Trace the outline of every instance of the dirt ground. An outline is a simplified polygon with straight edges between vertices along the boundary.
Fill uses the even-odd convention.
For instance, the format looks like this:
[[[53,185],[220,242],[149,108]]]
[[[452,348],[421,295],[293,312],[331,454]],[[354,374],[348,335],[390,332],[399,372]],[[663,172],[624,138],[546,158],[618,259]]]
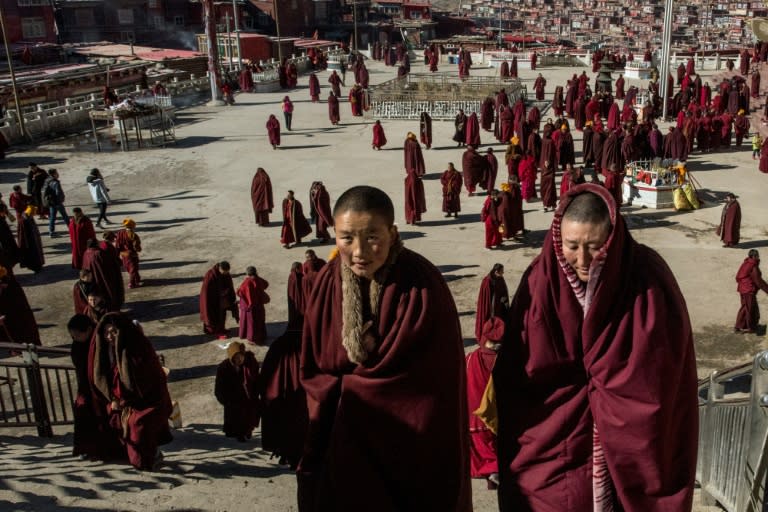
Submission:
[[[288,250],[281,248],[279,210],[267,229],[255,226],[248,190],[256,166],[264,167],[271,176],[277,204],[290,188],[307,207],[310,182],[322,179],[333,199],[350,186],[367,182],[391,193],[397,209],[397,221],[406,245],[430,258],[443,272],[456,300],[467,347],[471,350],[476,295],[481,280],[495,262],[504,263],[509,289],[514,290],[523,271],[537,253],[552,217],[537,202],[526,205],[526,227],[532,231],[527,244],[506,243],[501,250],[485,251],[479,213],[484,197],[462,198],[462,216],[457,220],[442,218],[438,177],[450,161],[460,164],[462,151],[452,143],[453,123],[434,122],[435,148],[425,152],[428,211],[419,227],[404,225],[402,143],[408,131],[418,131],[417,121],[383,121],[389,143],[382,152],[371,151],[371,120],[351,117],[348,105],[342,103],[340,127],[328,124],[326,103],[311,104],[304,75],[299,88],[288,92],[295,104],[293,132],[284,132],[281,149],[272,151],[267,141],[265,123],[270,112],[280,117],[279,101],[285,93],[237,95],[237,105],[228,108],[190,107],[177,112],[177,144],[171,147],[129,152],[96,152],[92,137],[84,135],[15,149],[0,166],[0,187],[7,197],[13,184],[23,184],[28,160],[60,171],[69,209],[77,205],[96,216],[84,179],[91,167],[100,167],[115,201],[108,213],[114,223],[128,216],[136,220],[144,248],[141,264],[144,287],[127,291],[127,309],[138,318],[171,369],[169,389],[181,406],[185,427],[175,433],[175,441],[164,448],[168,465],[157,473],[139,473],[128,467],[75,460],[70,456],[71,436],[66,427],[57,427],[53,439],[39,439],[27,431],[4,431],[0,439],[0,510],[190,510],[227,511],[246,507],[267,511],[295,511],[295,479],[259,450],[259,435],[246,446],[230,441],[220,433],[222,411],[212,395],[215,367],[225,356],[226,343],[204,337],[198,315],[198,295],[202,276],[217,260],[229,259],[238,285],[247,265],[253,264],[270,284],[271,303],[267,306],[268,335],[271,339],[283,332],[287,315],[285,289],[291,261],[302,261],[305,247],[312,247],[324,258],[333,246],[312,243]],[[695,332],[700,375],[747,360],[768,346],[765,337],[731,333],[739,301],[733,277],[748,248],[768,247],[768,205],[764,200],[764,181],[746,143],[741,149],[692,157],[689,165],[708,199],[701,210],[683,213],[629,207],[623,210],[635,238],[659,251],[675,273],[686,298]],[[58,225],[59,238],[44,237],[47,264],[39,276],[20,269],[18,277],[28,296],[47,346],[68,346],[65,324],[71,313],[71,287],[77,275],[70,265],[70,247],[64,226]],[[741,247],[724,250],[713,230],[720,220],[721,201],[728,190],[739,194],[743,213]],[[497,509],[495,494],[486,490],[483,482],[474,481],[475,511],[489,511]],[[578,68],[540,69],[548,81],[547,97]],[[395,70],[376,63],[369,65],[373,84],[392,78]],[[536,74],[523,69],[521,75],[530,90]],[[318,74],[325,98],[328,73]],[[472,73],[489,75],[494,70],[480,69]],[[494,150],[503,155],[504,147],[494,142]],[[482,132],[483,142],[491,142],[491,134]],[[768,308],[765,296],[759,297],[762,309]],[[580,134],[575,134],[577,150],[581,150]],[[260,360],[266,349],[254,349]]]

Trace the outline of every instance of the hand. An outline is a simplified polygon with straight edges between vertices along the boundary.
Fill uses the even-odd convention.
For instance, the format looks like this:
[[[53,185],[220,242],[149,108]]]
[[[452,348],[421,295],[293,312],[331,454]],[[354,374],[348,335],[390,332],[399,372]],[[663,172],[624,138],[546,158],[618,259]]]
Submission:
[[[373,321],[368,321],[362,326],[361,333],[361,343],[366,352],[370,354],[375,350],[377,342],[377,338],[376,334],[372,328],[373,326]]]
[[[120,402],[116,400],[112,400],[110,404],[110,409],[112,412],[116,412],[121,410],[122,408]]]

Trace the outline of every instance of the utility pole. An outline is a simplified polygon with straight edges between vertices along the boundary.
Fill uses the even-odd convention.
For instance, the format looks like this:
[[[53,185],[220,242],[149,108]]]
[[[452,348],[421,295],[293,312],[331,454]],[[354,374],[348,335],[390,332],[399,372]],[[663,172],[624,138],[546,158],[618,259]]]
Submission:
[[[354,33],[353,50],[357,53],[358,45],[358,39],[357,16],[357,0],[353,0],[353,21]]]
[[[225,58],[229,65],[229,71],[233,70],[232,69],[233,62],[231,50],[231,44],[230,19],[229,14],[227,11],[225,14],[225,28],[227,37],[224,49],[225,51]]]
[[[1,29],[11,80],[12,90],[14,98],[15,108],[21,136],[27,140],[29,137],[26,131],[22,109],[22,107],[19,99],[15,75],[12,59],[12,55],[10,51],[5,28],[4,18],[4,14],[0,6],[0,31]]]
[[[208,46],[208,69],[211,92],[211,101],[206,105],[211,106],[223,106],[224,102],[219,99],[218,87],[219,79],[219,63],[218,46],[216,34],[216,24],[213,0],[201,0],[204,8],[204,17],[206,38]]]
[[[278,13],[278,0],[273,0],[274,18],[275,18],[276,30],[278,42],[278,61],[281,65],[283,60],[282,56],[282,52],[280,36],[279,11]]]
[[[241,41],[240,36],[240,29],[238,8],[237,4],[237,0],[232,0],[234,15],[234,20],[236,36],[237,46],[238,66],[238,70],[242,69]]]
[[[672,91],[667,91],[671,45],[671,36],[673,17],[674,19],[673,6],[674,0],[665,0],[664,25],[663,29],[661,59],[662,58],[660,75],[659,79],[661,80],[660,89],[662,100],[662,119],[666,119],[668,111],[668,101],[667,96],[672,96]]]

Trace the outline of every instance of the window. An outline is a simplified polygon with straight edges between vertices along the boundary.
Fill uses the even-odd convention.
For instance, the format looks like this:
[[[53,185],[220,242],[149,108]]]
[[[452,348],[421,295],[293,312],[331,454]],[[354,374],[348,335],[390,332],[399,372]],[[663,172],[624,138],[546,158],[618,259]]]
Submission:
[[[184,16],[174,16],[174,24],[177,26],[184,26]]]
[[[42,38],[46,36],[46,30],[44,18],[21,18],[22,28],[22,34],[25,39]]]
[[[75,9],[75,20],[77,26],[85,26],[89,27],[95,24],[94,18],[94,14],[93,9]]]
[[[152,9],[156,9],[159,7],[158,0],[148,0],[148,5],[147,3],[148,8]]]
[[[17,0],[17,4],[19,7],[40,6],[47,6],[51,4],[51,0]]]
[[[118,21],[119,25],[132,25],[134,22],[134,14],[132,9],[117,9]]]
[[[153,19],[153,24],[155,28],[160,29],[164,28],[165,21],[163,16],[154,16]]]

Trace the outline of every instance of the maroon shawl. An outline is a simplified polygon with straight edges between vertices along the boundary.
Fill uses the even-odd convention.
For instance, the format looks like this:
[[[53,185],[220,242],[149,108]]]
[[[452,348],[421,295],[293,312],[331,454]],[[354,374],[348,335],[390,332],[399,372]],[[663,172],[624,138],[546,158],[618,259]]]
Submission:
[[[94,287],[102,292],[107,303],[108,310],[113,311],[119,311],[123,304],[125,299],[125,291],[121,268],[121,263],[116,249],[109,242],[101,242],[100,247],[86,250],[83,256],[83,269],[90,270],[93,276]]]
[[[224,323],[227,307],[232,307],[235,302],[235,293],[232,278],[230,274],[222,274],[219,270],[218,265],[214,265],[205,274],[201,288],[199,299],[200,319],[204,324],[206,333],[219,335],[218,334],[226,333]]]
[[[301,331],[288,329],[284,334],[272,342],[264,358],[261,371],[262,423],[261,427],[262,449],[279,457],[285,458],[286,462],[293,467],[297,465],[301,457],[308,422],[306,396],[299,379],[300,373]]]
[[[72,247],[72,267],[76,269],[81,269],[83,264],[83,255],[87,247],[87,240],[96,238],[95,232],[92,221],[88,217],[82,216],[79,222],[73,216],[70,220],[69,227],[69,234]]]
[[[270,178],[266,171],[261,170],[256,172],[253,178],[251,188],[251,196],[254,213],[258,223],[258,213],[263,212],[272,213],[274,206],[272,187]]]
[[[721,216],[721,222],[717,229],[717,234],[726,245],[731,245],[738,244],[740,239],[740,233],[741,211],[738,201],[734,200],[724,206]]]
[[[465,370],[462,337],[456,309],[451,293],[439,271],[423,257],[404,248],[395,256],[393,248],[389,264],[383,270],[379,305],[373,330],[378,342],[366,361],[359,365],[351,363],[341,342],[343,327],[342,261],[337,258],[328,263],[319,274],[307,308],[302,344],[301,382],[307,393],[310,423],[304,455],[299,468],[299,502],[314,501],[319,510],[358,511],[362,502],[368,512],[400,510],[431,510],[463,512],[471,510]],[[318,481],[313,500],[307,499],[310,480]]]
[[[608,475],[616,491],[612,500],[628,512],[691,510],[698,438],[697,385],[692,335],[686,306],[670,268],[656,252],[633,241],[607,189],[589,184],[574,187],[562,201],[540,253],[525,273],[512,304],[507,335],[493,373],[497,393],[499,416],[499,464],[501,476],[500,502],[503,509],[551,512],[592,510],[593,428],[598,432]],[[563,212],[575,195],[588,191],[599,195],[610,208],[613,231],[591,266],[589,283],[584,287],[562,257],[559,232]]]
[[[287,285],[288,315],[288,328],[295,328],[300,329],[303,324],[303,317],[305,304],[303,282],[304,275],[298,267],[296,271],[292,270],[289,274]]]
[[[506,314],[506,306],[509,302],[508,289],[504,278],[493,276],[489,273],[483,278],[477,299],[475,329],[475,337],[478,343],[482,344],[481,334],[486,321],[495,316],[502,319]]]
[[[274,115],[270,115],[270,116],[266,124],[267,131],[270,144],[277,146],[281,145],[280,144],[280,123]]]
[[[424,160],[419,142],[414,138],[406,138],[404,145],[404,167],[406,171],[413,172],[418,176],[423,176],[425,173],[425,165]]]
[[[41,345],[38,327],[23,289],[9,270],[8,274],[0,280],[0,316],[5,316],[4,327],[0,327],[0,341],[5,342]]]
[[[387,141],[383,127],[380,123],[373,125],[373,135],[372,146],[378,148],[382,147],[386,145]]]

